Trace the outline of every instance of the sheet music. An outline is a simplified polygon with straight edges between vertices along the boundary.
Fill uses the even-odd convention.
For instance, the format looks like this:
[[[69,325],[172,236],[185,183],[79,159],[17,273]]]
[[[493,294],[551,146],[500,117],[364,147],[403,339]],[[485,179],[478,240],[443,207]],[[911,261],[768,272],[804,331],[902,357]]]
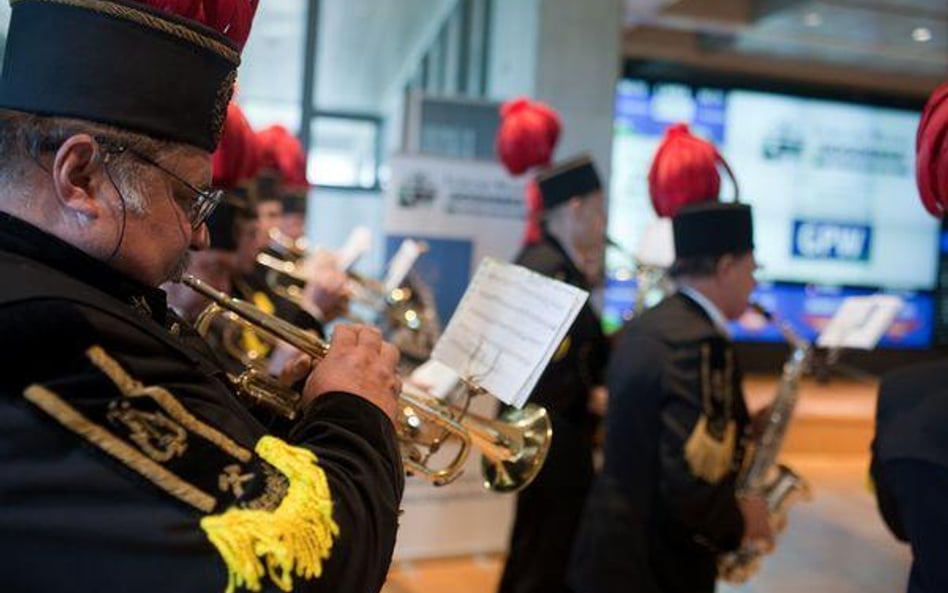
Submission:
[[[904,303],[900,297],[893,295],[877,294],[875,295],[850,297],[844,300],[839,309],[820,335],[817,341],[818,346],[828,348],[849,348],[869,350],[873,349],[900,312]]]
[[[423,253],[425,249],[424,243],[410,239],[404,239],[400,245],[396,253],[389,262],[387,274],[384,283],[385,291],[390,292],[401,285],[419,257]]]
[[[487,258],[482,261],[448,326],[435,346],[432,357],[447,365],[462,377],[470,378],[505,403],[519,407],[524,405],[540,376],[568,331],[589,295],[585,291],[565,283],[545,277],[522,267]]]
[[[372,232],[368,227],[362,226],[357,226],[349,235],[344,245],[337,253],[338,266],[341,271],[347,271],[371,248],[372,240]]]
[[[439,399],[443,399],[459,385],[461,379],[455,371],[437,360],[431,359],[414,369],[409,378],[410,382],[425,390],[429,394]]]

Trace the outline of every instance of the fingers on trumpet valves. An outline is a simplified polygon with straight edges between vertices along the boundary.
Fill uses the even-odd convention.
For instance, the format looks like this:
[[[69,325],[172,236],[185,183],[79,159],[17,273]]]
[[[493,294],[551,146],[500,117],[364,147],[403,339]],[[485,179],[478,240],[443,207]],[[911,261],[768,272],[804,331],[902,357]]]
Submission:
[[[359,345],[364,347],[371,351],[381,352],[383,341],[381,332],[377,327],[361,324],[351,326],[356,330],[358,343]]]
[[[317,365],[307,381],[306,395],[309,399],[331,391],[347,392],[363,398],[381,409],[390,419],[395,420],[397,400],[401,385],[395,371],[397,357],[389,350],[390,346],[384,342],[378,329],[359,325],[340,325],[335,328],[329,351],[322,363]]]

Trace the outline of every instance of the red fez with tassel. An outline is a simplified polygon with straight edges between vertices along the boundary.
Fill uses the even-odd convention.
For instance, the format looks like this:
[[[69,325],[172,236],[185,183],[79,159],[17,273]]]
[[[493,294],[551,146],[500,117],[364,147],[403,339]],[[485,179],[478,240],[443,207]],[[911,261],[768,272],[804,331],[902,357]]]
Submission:
[[[512,175],[520,175],[532,168],[549,165],[561,130],[560,120],[556,112],[545,104],[522,97],[503,103],[500,109],[501,122],[496,138],[496,151],[502,163]]]
[[[718,200],[721,180],[717,167],[720,163],[733,179],[729,167],[712,144],[693,135],[685,123],[677,123],[668,128],[654,156],[648,176],[649,193],[655,213],[661,217],[672,217],[685,205]]]
[[[520,175],[533,168],[547,167],[551,164],[553,153],[561,132],[561,123],[558,114],[546,104],[523,97],[519,97],[503,104],[500,109],[501,122],[495,141],[496,151],[503,165],[513,175]],[[526,189],[527,222],[523,240],[524,245],[534,243],[541,238],[541,217],[543,209],[543,200],[535,180],[530,180]]]
[[[943,218],[948,207],[948,83],[944,83],[934,90],[923,111],[918,130],[916,146],[917,151],[916,178],[920,195],[924,206],[928,212],[939,218]]]

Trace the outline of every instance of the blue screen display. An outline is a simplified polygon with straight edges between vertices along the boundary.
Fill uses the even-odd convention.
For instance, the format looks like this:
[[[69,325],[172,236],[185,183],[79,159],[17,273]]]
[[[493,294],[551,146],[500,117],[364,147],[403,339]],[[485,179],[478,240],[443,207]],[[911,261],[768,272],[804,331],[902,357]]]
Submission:
[[[764,283],[756,288],[750,298],[788,323],[804,338],[814,341],[847,297],[875,294],[880,291],[864,288],[848,288],[779,283]],[[884,348],[925,348],[931,345],[936,303],[930,292],[887,291],[902,298],[906,304],[878,345]],[[636,280],[612,277],[607,281],[603,310],[603,321],[607,330],[614,331],[630,318],[635,305],[637,287]],[[781,342],[785,339],[775,324],[766,324],[758,315],[748,315],[729,325],[734,339],[744,341]]]
[[[612,171],[609,192],[608,236],[630,254],[648,252],[646,240],[656,219],[648,193],[648,173],[655,150],[668,126],[685,122],[694,134],[712,142],[733,171],[736,186],[722,173],[721,201],[729,201],[736,195],[753,209],[756,260],[763,266],[758,275],[761,285],[754,297],[811,339],[828,322],[846,297],[884,292],[899,295],[907,305],[879,346],[894,348],[923,348],[931,345],[936,313],[938,255],[948,253],[948,233],[941,233],[937,221],[923,210],[914,182],[915,136],[920,114],[911,110],[753,90],[701,87],[682,83],[627,79],[618,82],[615,104]],[[614,330],[629,315],[636,292],[634,280],[627,279],[628,258],[612,253],[607,258],[608,281],[604,301],[604,326]],[[736,339],[775,341],[782,339],[777,328],[758,328],[751,323],[734,325]]]

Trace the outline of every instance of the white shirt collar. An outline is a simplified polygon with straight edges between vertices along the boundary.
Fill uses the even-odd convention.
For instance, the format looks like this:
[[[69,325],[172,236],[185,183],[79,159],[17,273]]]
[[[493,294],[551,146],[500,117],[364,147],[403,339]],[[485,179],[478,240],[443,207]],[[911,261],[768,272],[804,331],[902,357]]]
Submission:
[[[699,291],[684,285],[680,285],[678,290],[691,299],[701,307],[709,317],[718,330],[727,338],[732,338],[728,325],[727,320],[719,308]]]

